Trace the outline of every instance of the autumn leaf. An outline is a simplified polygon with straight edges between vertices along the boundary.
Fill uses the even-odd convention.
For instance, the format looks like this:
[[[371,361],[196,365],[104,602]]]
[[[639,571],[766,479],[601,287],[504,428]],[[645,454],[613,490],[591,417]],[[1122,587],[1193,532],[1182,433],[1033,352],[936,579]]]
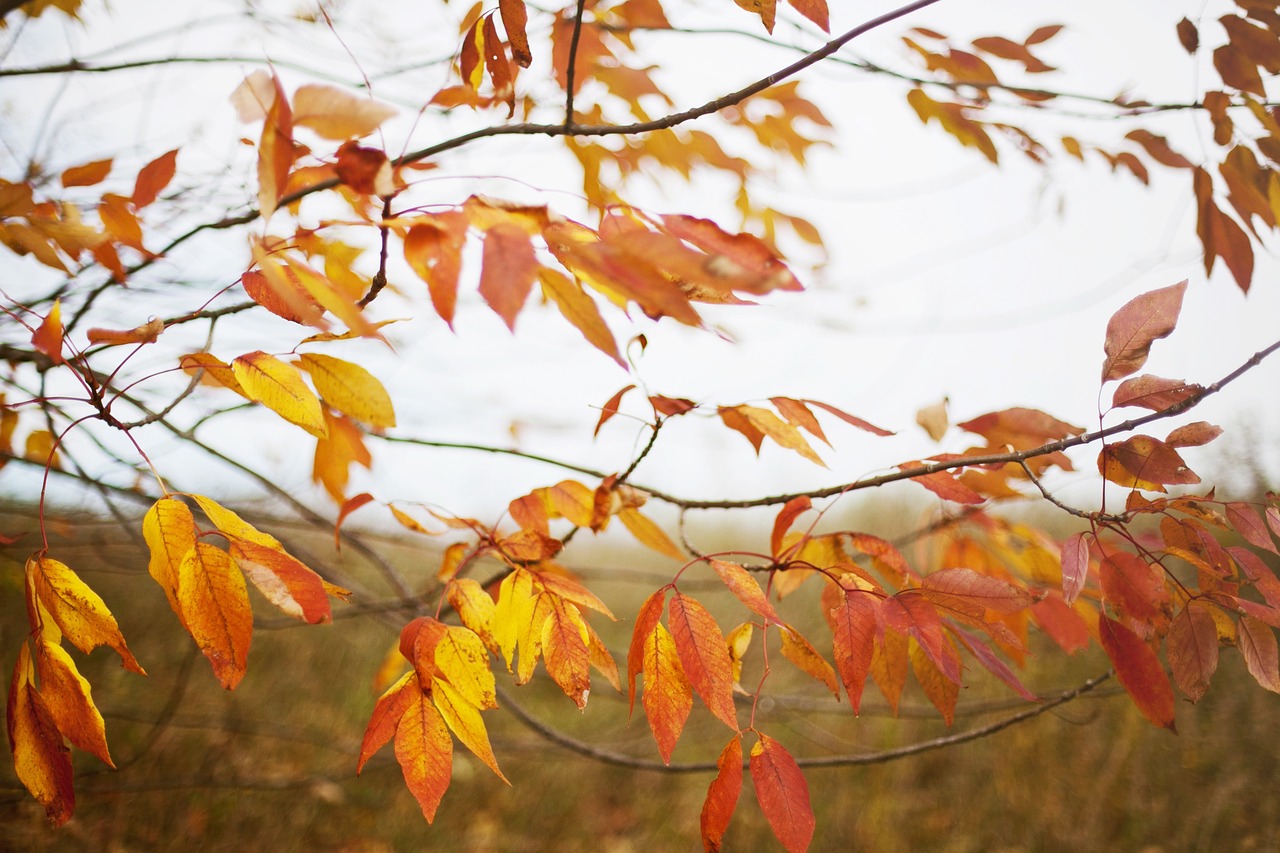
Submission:
[[[288,615],[310,624],[331,622],[331,610],[327,591],[321,577],[300,561],[279,548],[233,537],[229,543],[229,552],[237,567],[259,590],[269,602]]]
[[[316,388],[323,401],[344,414],[377,428],[390,428],[396,425],[395,412],[389,395],[380,381],[362,366],[330,356],[305,352],[300,357],[299,365],[309,373]]]
[[[804,672],[824,684],[838,700],[839,696],[839,683],[834,669],[801,634],[789,625],[781,625],[780,629],[781,643],[781,651],[784,657]]]
[[[520,67],[527,68],[532,63],[532,57],[526,32],[527,16],[524,0],[499,0],[499,12],[512,50],[513,58]]]
[[[545,666],[552,679],[577,706],[580,711],[584,709],[590,693],[590,652],[588,647],[589,639],[585,621],[577,607],[555,595],[545,595],[549,600],[549,612],[541,624],[541,647]]]
[[[421,691],[413,691],[394,734],[394,750],[408,788],[417,800],[428,823],[433,822],[439,804],[451,781],[452,763],[452,739],[444,719],[431,701]]]
[[[1169,604],[1169,595],[1165,588],[1162,570],[1136,555],[1125,551],[1112,551],[1103,555],[1099,571],[1104,600],[1121,610],[1129,618],[1150,624],[1160,617],[1162,612]]]
[[[249,398],[264,405],[291,423],[299,426],[320,439],[326,436],[327,430],[319,400],[303,381],[297,368],[264,352],[257,351],[240,356],[232,361],[231,367],[236,380]]]
[[[643,640],[642,665],[644,684],[642,703],[663,762],[669,764],[671,756],[692,707],[692,691],[682,666],[673,636],[659,623],[655,622],[651,630]]]
[[[188,506],[177,498],[170,496],[156,501],[144,516],[142,532],[150,553],[149,572],[153,578],[163,589],[173,611],[183,620],[182,609],[177,596],[178,574],[182,559],[194,547],[197,532],[194,518]]]
[[[340,141],[369,135],[385,121],[397,113],[394,108],[365,97],[359,97],[333,86],[321,84],[304,84],[296,90],[292,104],[293,126],[306,127],[325,139]]]
[[[798,765],[789,753],[779,742],[759,732],[758,741],[751,751],[749,765],[759,805],[772,830],[788,853],[802,853],[809,848],[815,827],[815,821],[810,802],[808,785]]]
[[[721,580],[742,603],[754,612],[774,623],[781,623],[781,619],[757,581],[741,565],[709,558],[709,563]]]
[[[1181,690],[1194,702],[1202,698],[1217,667],[1219,646],[1217,629],[1213,617],[1205,605],[1192,601],[1172,621],[1166,640],[1166,654],[1174,681]]]
[[[1136,435],[1117,443],[1104,445],[1098,457],[1098,469],[1105,479],[1121,486],[1165,493],[1165,484],[1192,485],[1200,483],[1200,478],[1188,468],[1185,462],[1172,446],[1150,436]]]
[[[64,333],[61,318],[60,300],[55,300],[53,305],[34,332],[31,339],[32,345],[40,352],[47,356],[53,364],[62,364],[65,360],[62,354],[63,338]]]
[[[871,668],[878,628],[877,599],[865,593],[845,590],[841,603],[829,613],[828,618],[832,628],[833,648],[833,658],[855,715],[859,714],[862,693]]]
[[[717,760],[717,774],[710,785],[700,815],[701,834],[704,849],[710,853],[718,853],[724,833],[729,825],[741,791],[743,776],[742,748],[739,736],[735,735],[726,746]]]
[[[165,328],[164,322],[159,318],[153,318],[146,323],[129,330],[120,330],[106,329],[94,327],[87,330],[86,336],[90,344],[121,345],[154,343]]]
[[[81,676],[71,656],[58,644],[41,640],[36,643],[35,662],[40,684],[39,692],[49,716],[58,732],[78,748],[93,755],[110,767],[115,768],[109,754],[103,718],[93,702],[89,682]]]
[[[115,619],[99,596],[80,579],[78,575],[62,562],[40,555],[33,555],[26,563],[26,583],[56,623],[59,629],[77,648],[86,653],[99,646],[105,645],[117,651],[126,670],[146,675],[128,648]]]
[[[737,732],[738,728],[733,697],[733,686],[731,661],[725,639],[714,618],[697,600],[675,592],[668,606],[670,630],[686,677],[713,715]]]
[[[69,168],[63,171],[60,176],[60,181],[65,188],[95,185],[104,180],[110,172],[114,161],[109,158]]]
[[[1141,638],[1125,625],[1100,614],[1098,628],[1101,643],[1116,670],[1117,677],[1143,715],[1154,724],[1176,732],[1173,690],[1157,656]]]
[[[503,319],[509,329],[514,330],[516,317],[522,308],[535,280],[538,266],[528,235],[515,224],[499,222],[485,232],[479,290],[486,303]]]
[[[1150,375],[1143,375],[1126,380],[1117,387],[1113,395],[1112,408],[1137,407],[1159,412],[1164,411],[1202,393],[1205,389],[1200,385],[1179,380],[1166,379]]]
[[[138,173],[130,199],[135,210],[140,210],[154,202],[162,191],[169,185],[175,175],[178,150],[175,149],[162,154],[146,164]]]
[[[930,601],[941,606],[969,605],[1005,614],[1017,612],[1029,606],[1033,599],[1028,591],[1003,580],[966,568],[948,568],[929,573],[922,581],[922,592]]]
[[[1168,336],[1175,328],[1181,308],[1187,281],[1178,284],[1145,293],[1129,301],[1114,314],[1108,323],[1104,347],[1106,357],[1102,369],[1102,382],[1123,378],[1137,372],[1145,363],[1150,349],[1154,341]]]
[[[1249,672],[1263,688],[1276,693],[1280,693],[1280,657],[1274,632],[1271,627],[1254,617],[1246,615],[1240,618],[1239,627],[1239,647]]]
[[[928,651],[916,641],[909,644],[908,656],[912,671],[926,696],[940,713],[946,725],[951,726],[953,722],[960,686],[957,682],[945,676]],[[958,663],[958,654],[952,647],[950,653],[955,655]]]
[[[1061,550],[1062,584],[1062,593],[1066,604],[1070,605],[1076,600],[1086,582],[1089,565],[1089,548],[1085,533],[1076,533],[1064,540]]]
[[[64,824],[71,818],[75,805],[70,756],[43,698],[30,679],[32,666],[28,645],[24,643],[20,647],[9,690],[6,712],[8,737],[18,779],[44,808],[50,823],[56,827]]]
[[[505,782],[510,783],[500,769],[490,743],[486,728],[479,710],[448,682],[433,678],[431,694],[433,703],[450,730],[468,749]]]
[[[405,673],[380,696],[376,703],[362,740],[357,767],[357,775],[361,772],[365,764],[378,750],[392,739],[403,715],[415,698],[421,695],[416,672],[410,671]]]
[[[179,564],[178,583],[178,598],[183,620],[196,643],[211,663],[215,675],[226,690],[234,689],[245,674],[253,627],[251,610],[244,579],[227,552],[207,542],[198,541]]]

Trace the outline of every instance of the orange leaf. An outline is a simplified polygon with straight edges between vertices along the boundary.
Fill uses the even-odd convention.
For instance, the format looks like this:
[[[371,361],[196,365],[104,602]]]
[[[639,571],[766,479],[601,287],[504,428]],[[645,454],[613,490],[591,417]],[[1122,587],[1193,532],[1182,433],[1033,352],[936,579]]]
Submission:
[[[651,594],[642,605],[638,613],[631,637],[627,660],[628,664],[627,679],[629,699],[629,713],[634,712],[635,688],[635,677],[641,673],[645,652],[645,643],[660,620],[665,604],[666,586]]]
[[[129,330],[114,330],[98,328],[91,328],[87,330],[86,337],[91,344],[123,345],[128,344],[143,344],[152,343],[156,341],[165,328],[163,320],[159,318],[153,318],[146,323]]]
[[[451,781],[452,763],[452,740],[448,728],[439,712],[421,691],[412,691],[412,697],[395,731],[394,742],[395,753],[408,788],[417,800],[428,823],[432,823],[439,804]]]
[[[39,351],[50,358],[53,364],[61,364],[65,361],[62,354],[63,336],[63,328],[61,320],[60,300],[56,300],[53,306],[32,335],[32,344]]]
[[[541,642],[544,664],[551,677],[567,696],[572,699],[580,710],[584,709],[590,693],[590,652],[588,646],[589,638],[582,615],[576,606],[554,595],[549,595],[550,611],[541,626]]]
[[[985,498],[967,486],[950,473],[946,471],[937,471],[932,473],[911,477],[912,481],[923,486],[943,499],[958,503],[972,505],[984,502]],[[900,470],[909,470],[920,463],[907,463],[899,466]]]
[[[237,380],[231,367],[211,354],[203,352],[185,354],[180,357],[179,364],[185,372],[193,374],[202,371],[205,378],[211,384],[220,385],[234,391],[248,400],[248,396]]]
[[[216,676],[224,688],[233,690],[245,674],[253,627],[251,609],[243,576],[236,568],[227,552],[209,543],[197,541],[179,565],[178,596],[184,620],[191,635],[210,662]]]
[[[312,467],[312,480],[321,484],[335,501],[344,502],[346,489],[349,479],[351,465],[358,464],[369,469],[373,459],[364,442],[364,431],[353,421],[344,415],[335,415],[325,409],[324,416],[328,436],[317,440]],[[343,517],[359,507],[353,505],[344,512],[340,512],[339,525]],[[339,526],[335,527],[335,543],[339,542]],[[350,500],[357,501],[359,495]]]
[[[834,669],[801,634],[789,625],[781,625],[780,629],[781,637],[781,651],[784,657],[804,672],[824,684],[838,700],[839,696],[839,683]]]
[[[1157,656],[1139,636],[1126,626],[1110,619],[1104,614],[1100,614],[1098,627],[1101,644],[1114,665],[1117,677],[1121,684],[1130,694],[1139,710],[1153,723],[1176,732],[1173,690]]]
[[[828,5],[825,0],[788,0],[789,4],[803,16],[811,21],[825,32],[830,32]]]
[[[288,615],[311,624],[331,622],[331,610],[327,591],[320,576],[300,561],[279,549],[243,539],[230,538],[230,554],[241,571],[272,604]]]
[[[1129,301],[1114,314],[1108,323],[1104,351],[1106,356],[1102,371],[1102,382],[1126,377],[1140,369],[1146,361],[1153,342],[1169,335],[1176,326],[1187,284],[1185,280],[1178,284],[1148,292]]]
[[[513,58],[522,67],[527,68],[533,62],[526,32],[527,16],[524,0],[499,0],[499,10],[505,31],[512,49]]]
[[[479,710],[448,682],[433,678],[431,694],[432,700],[448,727],[461,742],[502,780],[510,784],[500,769],[490,743],[486,728]]]
[[[807,782],[795,760],[780,743],[761,733],[758,741],[750,752],[750,771],[761,810],[774,833],[789,853],[803,853],[810,844],[815,826]]]
[[[597,305],[580,285],[556,270],[543,267],[537,271],[543,295],[554,303],[564,317],[581,332],[586,340],[625,369],[626,363],[619,352],[615,338],[601,315]],[[607,418],[602,413],[602,422]]]
[[[513,331],[516,317],[522,308],[532,287],[538,267],[531,242],[524,230],[511,223],[499,222],[485,232],[479,290],[486,302]]]
[[[341,527],[346,518],[351,514],[374,500],[373,494],[361,493],[343,501],[336,519],[334,529],[334,537],[335,551],[341,551],[341,540],[340,533]],[[334,432],[331,425],[330,433]]]
[[[1213,617],[1204,605],[1191,601],[1172,622],[1166,640],[1166,655],[1175,683],[1193,702],[1199,700],[1208,689],[1209,682],[1217,667],[1219,644],[1217,630]]]
[[[956,684],[960,684],[962,680],[959,658],[950,642],[944,634],[942,622],[935,605],[921,592],[916,590],[906,590],[881,601],[880,610],[886,626],[915,639],[932,662],[946,678]]]
[[[693,688],[716,717],[737,732],[738,728],[733,695],[732,665],[726,641],[713,616],[696,600],[675,591],[669,605],[669,625],[682,667]],[[784,653],[787,646],[784,638]]]
[[[265,352],[256,351],[241,356],[233,360],[231,367],[236,380],[250,399],[261,403],[289,422],[299,426],[320,439],[328,434],[319,400],[303,381],[297,368]]]
[[[42,639],[37,643],[35,660],[40,683],[40,693],[50,718],[59,732],[76,747],[93,755],[111,767],[115,767],[109,755],[103,719],[92,700],[89,682],[80,675],[71,657],[61,646]]]
[[[393,195],[396,190],[391,164],[385,152],[380,149],[359,145],[351,140],[341,145],[336,153],[335,171],[340,182],[357,193],[377,195],[382,197]]]
[[[756,430],[772,439],[782,447],[793,450],[810,461],[826,467],[796,427],[782,420],[778,416],[766,409],[748,405],[740,405],[734,407],[721,407],[721,411],[730,408],[743,418]]]
[[[68,188],[80,186],[91,186],[99,183],[105,179],[111,170],[113,163],[113,159],[104,159],[66,169],[61,175],[60,180],[64,188]]]
[[[1115,390],[1112,403],[1113,408],[1128,407],[1138,407],[1156,411],[1163,411],[1204,391],[1202,386],[1180,380],[1166,379],[1150,375],[1143,375],[1123,381]]]
[[[601,414],[592,436],[597,436],[604,423],[617,414],[622,399],[625,394],[636,387],[634,384],[629,384],[614,394],[604,405],[601,409]]]
[[[981,618],[983,608],[1006,614],[1016,612],[1029,606],[1033,599],[1028,591],[1003,580],[966,568],[951,568],[936,571],[926,576],[922,582],[922,590],[925,597],[936,604],[964,611],[966,604],[978,607],[977,615]]]
[[[466,239],[467,219],[461,212],[450,211],[432,217],[414,221],[404,238],[404,253],[406,260],[417,275],[428,284],[429,294],[437,314],[452,327],[456,304],[458,284],[461,268],[461,252]]]
[[[1048,596],[1032,604],[1031,611],[1037,623],[1056,644],[1069,654],[1086,648],[1090,641],[1089,627],[1079,613],[1051,592]]]
[[[763,241],[753,235],[745,233],[729,234],[713,221],[676,214],[661,216],[663,228],[674,236],[702,250],[710,256],[706,263],[710,266],[725,264],[741,268],[755,279],[740,289],[753,294],[763,294],[775,289],[798,291],[804,288],[786,266]]]
[[[829,613],[832,630],[834,660],[855,715],[859,713],[862,693],[871,667],[877,633],[877,599],[859,591],[845,590],[842,603]]]
[[[179,568],[184,557],[195,545],[197,532],[193,515],[185,503],[173,497],[166,497],[156,501],[144,516],[142,531],[150,552],[149,573],[164,591],[172,609],[186,627],[177,593]]]
[[[671,756],[692,707],[692,692],[672,636],[660,623],[655,623],[643,644],[643,665],[644,689],[642,699],[644,709],[664,763],[669,764]]]
[[[926,650],[919,643],[911,643],[909,649],[909,659],[912,669],[926,696],[942,716],[947,726],[952,725],[960,688],[959,684],[945,676]],[[951,653],[956,656],[958,663],[958,653],[952,648]]]
[[[287,270],[277,268],[281,274],[270,279],[261,272],[247,271],[241,277],[241,283],[250,298],[275,315],[295,323],[323,327],[323,310],[315,300]]]
[[[741,602],[754,612],[764,617],[771,622],[778,623],[782,621],[758,582],[740,565],[710,558],[710,564],[722,581]]]
[[[730,822],[740,794],[743,778],[742,750],[740,737],[735,735],[726,746],[717,760],[718,773],[710,784],[700,817],[701,833],[704,849],[710,853],[717,853],[721,848],[721,840]]]
[[[271,79],[275,94],[265,116],[263,129],[259,145],[258,167],[259,187],[258,201],[263,221],[269,220],[283,194],[294,159],[292,113],[279,80],[273,73]]]
[[[26,563],[26,583],[48,612],[61,631],[77,648],[86,653],[99,646],[107,645],[119,654],[126,669],[139,674],[146,674],[129,650],[114,618],[101,598],[79,578],[74,571],[59,561],[43,556],[32,556]]]
[[[392,739],[403,715],[415,698],[422,695],[415,672],[409,671],[404,674],[380,696],[376,703],[362,740],[357,768],[358,775],[366,762],[383,746]]]
[[[176,159],[178,148],[161,155],[148,163],[139,171],[131,197],[131,200],[135,210],[140,210],[153,202],[172,180],[176,171]]]
[[[1105,444],[1098,458],[1099,472],[1109,481],[1125,487],[1165,493],[1164,484],[1189,485],[1199,484],[1201,478],[1188,468],[1185,462],[1173,447],[1166,443],[1147,435],[1135,435],[1117,444]]]
[[[20,646],[7,700],[8,735],[18,779],[45,809],[47,818],[55,827],[63,825],[71,818],[75,804],[70,755],[43,698],[30,681],[31,659],[26,643]]]
[[[587,631],[588,639],[589,658],[591,666],[601,673],[615,690],[622,691],[617,665],[603,641],[589,623],[584,622]]]
[[[1169,605],[1169,594],[1165,587],[1162,570],[1138,556],[1123,550],[1104,554],[1099,570],[1104,601],[1116,607],[1131,619],[1145,623],[1153,623]]]

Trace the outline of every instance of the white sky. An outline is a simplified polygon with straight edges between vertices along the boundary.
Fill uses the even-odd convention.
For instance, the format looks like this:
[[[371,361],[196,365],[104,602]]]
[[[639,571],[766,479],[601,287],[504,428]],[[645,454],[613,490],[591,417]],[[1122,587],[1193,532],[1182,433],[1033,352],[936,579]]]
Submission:
[[[833,65],[803,73],[803,89],[837,126],[833,147],[814,156],[807,174],[787,166],[760,192],[780,210],[809,217],[825,232],[832,257],[821,272],[797,268],[809,292],[767,298],[759,308],[705,311],[738,342],[670,324],[610,322],[621,341],[642,330],[652,343],[633,376],[592,350],[549,309],[526,309],[513,338],[472,292],[463,299],[455,336],[429,314],[420,285],[407,273],[396,278],[413,300],[378,299],[378,317],[415,316],[392,334],[401,358],[388,360],[375,344],[324,351],[368,364],[390,385],[404,435],[510,446],[513,426],[522,449],[610,470],[623,468],[642,433],[620,418],[592,442],[597,405],[637,377],[658,393],[727,405],[781,395],[820,399],[901,434],[880,440],[824,418],[835,452],[819,447],[830,472],[769,445],[758,460],[744,439],[711,421],[676,423],[634,479],[691,497],[749,497],[843,482],[937,450],[914,423],[916,409],[948,395],[954,421],[1010,406],[1034,406],[1084,427],[1095,426],[1103,334],[1108,315],[1137,293],[1191,279],[1179,330],[1155,347],[1148,369],[1156,374],[1207,383],[1227,373],[1280,333],[1275,260],[1260,252],[1252,293],[1245,299],[1220,265],[1207,281],[1199,259],[1189,181],[1159,167],[1149,188],[1093,159],[1084,167],[1063,155],[1043,171],[1004,151],[1000,170],[916,118],[904,101],[905,85]],[[236,140],[257,130],[237,126],[226,97],[253,64],[170,66],[73,78],[0,78],[0,175],[13,180],[34,150],[51,171],[124,151],[117,175],[131,179],[139,164],[180,144],[179,183],[220,175],[218,194],[193,213],[205,219],[253,200],[252,150]],[[1040,24],[1065,23],[1069,28],[1040,52],[1066,72],[1034,80],[1049,88],[1110,97],[1126,89],[1152,100],[1195,98],[1197,70],[1177,45],[1172,26],[1183,14],[1213,20],[1228,4],[1148,1],[1054,4],[948,1],[855,41],[849,53],[904,72],[917,70],[897,37],[911,24],[932,27],[953,36],[1006,35],[1019,40]],[[231,0],[190,4],[118,1],[80,27],[53,15],[0,35],[5,68],[78,59],[232,54],[276,60],[288,90],[309,78],[287,65],[294,60],[347,81],[360,77],[344,48],[323,28],[244,27]],[[559,480],[556,469],[475,453],[380,449],[372,478],[353,483],[385,499],[427,500],[488,518],[523,489]],[[473,192],[540,200],[575,216],[577,177],[553,140],[508,138],[481,142],[441,159],[440,201],[461,200]],[[638,35],[682,109],[792,62],[796,55],[738,37]],[[332,4],[338,30],[369,73],[451,53],[457,39],[426,3],[349,1]],[[302,493],[308,486],[312,441],[286,425],[263,432],[272,416],[260,411],[232,419],[208,438]],[[1230,427],[1251,420],[1267,428],[1277,417],[1277,367],[1269,363],[1192,414]],[[192,245],[160,268],[161,273],[229,284],[246,264],[243,239],[224,233]],[[684,212],[735,223],[730,188],[708,181],[632,192],[632,200],[661,212]],[[400,149],[416,104],[445,82],[443,66],[374,81],[378,96],[409,109],[386,127],[389,148]],[[180,488],[218,492],[249,484],[208,481],[217,471],[152,429],[138,437]],[[1008,115],[1050,140],[1063,131],[1105,145],[1136,126],[1122,121],[1032,115],[1023,109]],[[301,335],[270,322],[220,327],[215,353],[227,360],[250,349],[289,349]],[[728,3],[668,4],[672,21],[759,31],[759,22]],[[1192,114],[1176,114],[1146,123],[1196,160],[1203,128]],[[489,115],[420,123],[406,147],[413,148],[497,119]],[[121,328],[187,303],[126,298],[109,303]],[[1098,499],[1093,448],[1073,454],[1085,475],[1066,481],[1064,496],[1085,505]],[[894,5],[833,3],[833,31],[843,30]],[[20,297],[34,265],[5,256],[0,264],[5,291]],[[145,361],[160,368],[191,341],[166,338]],[[249,3],[275,15],[309,3]],[[961,450],[970,442],[953,430],[942,449]],[[818,44],[780,22],[780,38]],[[1275,433],[1266,430],[1264,457],[1275,465]],[[30,486],[6,470],[7,493]],[[1213,453],[1189,451],[1192,468]],[[204,25],[183,28],[197,7]],[[537,64],[521,81],[536,86]]]

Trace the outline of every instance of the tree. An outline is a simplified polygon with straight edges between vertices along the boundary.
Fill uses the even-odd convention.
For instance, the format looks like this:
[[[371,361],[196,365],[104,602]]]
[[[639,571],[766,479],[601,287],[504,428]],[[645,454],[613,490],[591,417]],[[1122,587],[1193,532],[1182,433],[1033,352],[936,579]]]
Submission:
[[[1190,182],[1204,276],[1222,268],[1247,293],[1256,255],[1280,217],[1280,110],[1267,99],[1280,54],[1280,20],[1273,3],[1240,0],[1215,21],[1182,19],[1172,34],[1202,73],[1203,92],[1184,103],[1080,95],[1042,85],[1061,27],[1044,24],[1026,35],[953,38],[924,26],[921,0],[858,23],[820,0],[748,1],[713,13],[769,42],[782,19],[798,33],[793,63],[690,109],[652,63],[651,39],[709,37],[671,24],[684,11],[656,0],[586,1],[544,11],[506,0],[432,12],[451,22],[446,84],[403,111],[378,99],[376,75],[348,87],[282,58],[250,72],[229,96],[253,154],[241,194],[184,148],[66,163],[33,158],[0,184],[0,237],[9,251],[0,448],[11,465],[41,472],[24,496],[42,504],[57,479],[97,492],[108,506],[139,502],[152,577],[226,690],[245,679],[254,623],[250,584],[274,607],[304,623],[329,622],[344,603],[396,598],[400,657],[372,711],[355,766],[390,745],[428,822],[448,791],[455,739],[505,780],[481,712],[520,706],[503,682],[528,683],[541,667],[577,709],[587,709],[594,677],[623,692],[650,724],[661,766],[711,775],[700,827],[704,847],[718,850],[748,774],[760,809],[785,849],[806,850],[815,830],[803,766],[858,761],[845,755],[797,760],[786,742],[757,727],[755,710],[781,657],[858,711],[869,679],[894,709],[912,679],[950,725],[964,680],[980,667],[1031,704],[1005,721],[900,750],[903,755],[973,739],[1067,703],[1113,675],[1152,724],[1174,730],[1176,691],[1194,702],[1206,693],[1222,646],[1236,647],[1260,686],[1279,693],[1280,584],[1270,563],[1280,531],[1280,500],[1220,500],[1190,468],[1182,452],[1217,439],[1220,427],[1178,418],[1258,366],[1280,347],[1278,340],[1222,375],[1182,381],[1142,372],[1154,344],[1176,333],[1187,280],[1131,298],[1102,330],[1080,329],[1081,340],[1104,340],[1098,424],[1087,429],[1018,403],[950,425],[944,403],[917,414],[939,449],[868,477],[766,497],[689,498],[641,483],[641,466],[662,454],[672,428],[703,415],[761,450],[768,444],[823,465],[813,443],[833,428],[886,437],[890,432],[834,404],[795,394],[758,402],[700,401],[648,388],[635,362],[653,328],[713,328],[709,319],[802,287],[779,246],[816,256],[823,240],[813,222],[766,205],[760,188],[779,164],[803,165],[833,128],[801,72],[825,61],[899,79],[913,113],[996,167],[1020,157],[1039,167],[1067,156],[1140,180]],[[610,470],[507,448],[435,440],[398,414],[409,389],[392,385],[388,356],[406,311],[460,321],[472,289],[505,326],[554,311],[632,379],[600,406],[595,434],[638,424],[643,438],[628,463]],[[29,630],[19,647],[7,699],[8,737],[19,779],[59,825],[74,813],[70,746],[112,764],[102,716],[68,649],[112,648],[127,670],[144,675],[107,605],[48,545],[43,529],[23,576]],[[352,487],[353,469],[373,467],[373,448],[395,442],[525,457],[553,472],[482,520],[441,509],[427,489],[410,502]],[[614,611],[567,568],[574,544],[613,525],[671,561],[670,579],[639,606],[622,662],[594,627]],[[540,174],[508,174],[522,188],[507,199],[434,179],[433,168],[488,139],[511,136],[562,143],[582,181],[568,201]],[[381,591],[338,566],[302,560],[269,527],[207,495],[233,470],[382,575]],[[823,514],[840,497],[900,481],[919,484],[938,502],[935,519],[909,537],[921,550],[867,531],[827,529]],[[1069,653],[1097,641],[1113,670],[1056,696],[1037,696],[1020,677],[1033,630]],[[660,523],[655,504],[686,513],[770,508],[769,537],[713,552]],[[425,591],[348,523],[377,509],[412,532],[446,543]],[[651,179],[662,186],[712,180],[735,194],[738,225],[627,203]],[[313,444],[314,499],[287,489],[245,449],[248,433],[278,429]],[[3,68],[3,77],[76,79],[153,65],[254,61],[242,56],[158,56]],[[848,43],[897,29],[918,72],[893,71],[842,52]],[[671,762],[695,703],[729,729],[698,763]],[[1050,487],[1096,452],[1101,508],[1073,507]],[[998,507],[1033,497],[1076,524],[1063,538],[1002,516]],[[1123,139],[1093,141],[1049,129],[1085,106],[1124,125]],[[3,5],[11,33],[58,11],[76,20],[90,13],[81,0]],[[729,630],[691,592],[690,577],[717,580],[741,621]],[[1186,113],[1206,134],[1197,154],[1151,128],[1164,113]],[[789,593],[816,586],[823,630],[804,628]],[[581,752],[642,767],[657,763],[547,733]],[[329,3],[297,25],[344,37]],[[197,274],[195,246],[234,255]]]

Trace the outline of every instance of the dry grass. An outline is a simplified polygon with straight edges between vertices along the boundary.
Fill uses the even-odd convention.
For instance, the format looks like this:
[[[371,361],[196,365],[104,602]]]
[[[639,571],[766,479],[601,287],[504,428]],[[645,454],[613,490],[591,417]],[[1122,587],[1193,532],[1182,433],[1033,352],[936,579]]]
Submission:
[[[314,628],[258,629],[247,678],[234,694],[220,690],[149,579],[137,547],[115,532],[109,536],[60,542],[52,553],[75,567],[106,598],[149,678],[128,675],[106,649],[77,658],[105,715],[118,773],[77,754],[77,813],[72,822],[57,832],[46,828],[41,809],[20,790],[8,762],[0,771],[0,850],[246,850],[391,851],[425,849],[492,851],[697,851],[698,813],[710,776],[639,772],[607,766],[550,747],[501,711],[487,716],[509,788],[466,754],[455,758],[455,780],[432,827],[425,823],[387,749],[357,778],[354,773],[358,743],[373,702],[368,681],[394,639],[395,628],[369,616]],[[977,742],[887,764],[808,771],[819,826],[812,850],[898,851],[1280,850],[1280,805],[1273,788],[1280,766],[1280,700],[1254,685],[1232,652],[1205,701],[1180,707],[1177,738],[1146,723],[1122,696],[1094,696]],[[893,720],[872,710],[858,720],[809,684],[780,675],[776,684],[809,698],[802,710],[780,703],[760,716],[760,725],[798,754],[871,751],[942,734],[943,726],[934,718]],[[626,705],[600,680],[584,716],[552,688],[536,683],[515,693],[520,701],[566,733],[649,758],[657,755],[642,718],[627,726]],[[20,562],[0,563],[0,629],[6,676],[23,629]],[[726,850],[778,850],[747,786],[725,843]],[[675,760],[713,760],[728,732],[697,709]],[[1106,669],[1098,655],[1066,662],[1046,649],[1046,673],[1028,676],[1035,687],[1068,686]],[[617,583],[606,595],[624,620],[601,628],[614,649],[623,649],[640,586]],[[971,706],[1009,695],[979,682],[961,700]],[[994,718],[977,714],[956,720],[959,731]],[[914,709],[925,701],[915,692],[907,700]]]

